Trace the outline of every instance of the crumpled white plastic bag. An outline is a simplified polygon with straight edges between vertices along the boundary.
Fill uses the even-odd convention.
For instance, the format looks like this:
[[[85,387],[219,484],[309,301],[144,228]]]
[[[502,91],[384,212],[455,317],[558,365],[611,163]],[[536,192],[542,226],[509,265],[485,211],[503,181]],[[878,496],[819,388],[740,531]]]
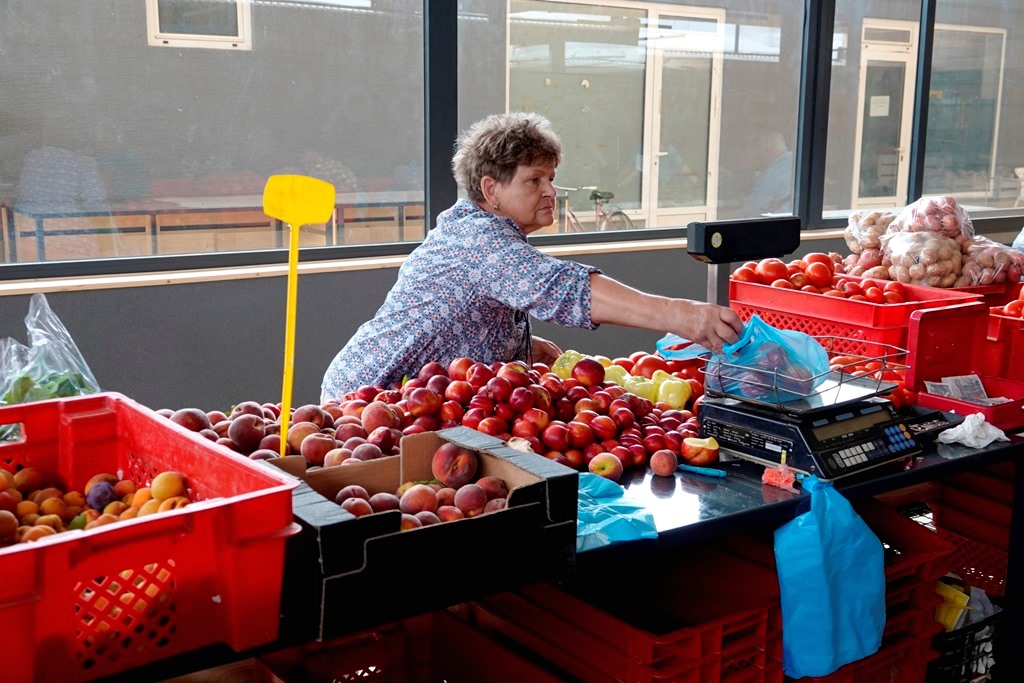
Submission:
[[[1010,441],[1004,432],[986,421],[984,415],[979,412],[967,416],[961,424],[943,431],[938,435],[937,440],[942,443],[959,443],[974,448],[982,448],[996,441]]]

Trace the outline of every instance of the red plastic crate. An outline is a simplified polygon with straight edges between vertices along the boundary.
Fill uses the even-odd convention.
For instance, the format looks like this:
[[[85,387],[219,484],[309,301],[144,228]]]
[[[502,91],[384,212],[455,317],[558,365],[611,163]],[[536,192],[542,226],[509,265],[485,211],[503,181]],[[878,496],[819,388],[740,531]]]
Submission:
[[[482,681],[497,683],[561,683],[563,679],[504,644],[476,630],[446,611],[435,611],[350,636],[312,645],[292,648],[261,656],[257,661],[256,683],[332,683],[336,681],[370,681],[382,683],[406,683],[410,681],[446,681],[450,683],[478,683]]]
[[[143,486],[162,470],[178,470],[186,476],[192,504],[184,508],[81,531],[71,531],[0,549],[0,637],[5,651],[23,653],[5,662],[4,680],[90,680],[219,642],[241,651],[276,639],[286,538],[300,530],[292,520],[291,491],[299,482],[282,472],[225,452],[207,439],[181,427],[119,394],[104,394],[15,405],[0,409],[0,424],[20,424],[21,440],[0,444],[0,466],[12,472],[31,465],[56,478],[66,487],[81,490],[89,477],[102,472],[117,473]]]
[[[836,351],[853,354],[870,354],[874,344],[885,344],[906,349],[909,318],[912,311],[982,300],[982,294],[911,285],[906,285],[909,300],[902,304],[876,304],[745,282],[730,281],[730,305],[746,321],[755,313],[775,328],[801,331],[814,336],[831,336],[845,338],[844,342],[836,347]],[[875,343],[866,348],[860,341]]]
[[[854,508],[885,546],[885,568],[887,592],[901,590],[903,586],[926,584],[932,589],[931,583],[948,573],[954,548],[950,543],[938,537],[934,533],[892,509],[873,499],[864,499],[856,502]]]
[[[989,360],[988,373],[995,376],[1012,380],[1024,380],[1024,318],[1013,317],[1002,314],[1002,308],[990,308],[988,319],[986,356]]]
[[[998,596],[1004,595],[1008,552],[1007,548],[1002,548],[981,543],[958,533],[942,527],[936,522],[936,534],[953,545],[954,551],[951,557],[952,570],[971,585],[984,589],[989,595]]]
[[[936,621],[937,630],[924,636],[914,639],[910,639],[884,646],[875,654],[858,661],[847,664],[827,676],[813,677],[806,677],[799,679],[808,683],[924,683],[929,663],[940,655],[932,646],[932,636],[942,628]]]

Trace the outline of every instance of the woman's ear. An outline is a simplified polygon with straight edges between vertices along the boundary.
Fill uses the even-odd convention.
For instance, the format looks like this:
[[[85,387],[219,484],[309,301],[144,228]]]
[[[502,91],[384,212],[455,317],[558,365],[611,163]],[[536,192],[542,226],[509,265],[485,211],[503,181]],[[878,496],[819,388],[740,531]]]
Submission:
[[[480,188],[484,199],[484,203],[493,207],[497,202],[496,192],[498,183],[492,176],[483,176],[480,181]]]

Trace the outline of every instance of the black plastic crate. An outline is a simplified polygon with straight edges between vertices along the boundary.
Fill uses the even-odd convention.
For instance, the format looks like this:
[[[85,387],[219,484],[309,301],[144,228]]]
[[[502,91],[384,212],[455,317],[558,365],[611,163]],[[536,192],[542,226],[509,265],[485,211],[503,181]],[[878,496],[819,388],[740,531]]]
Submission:
[[[930,683],[955,683],[993,680],[996,674],[996,659],[994,651],[994,638],[996,627],[1004,614],[1001,610],[978,622],[965,625],[953,631],[939,633],[934,637],[933,646],[941,655],[930,663],[926,681]]]

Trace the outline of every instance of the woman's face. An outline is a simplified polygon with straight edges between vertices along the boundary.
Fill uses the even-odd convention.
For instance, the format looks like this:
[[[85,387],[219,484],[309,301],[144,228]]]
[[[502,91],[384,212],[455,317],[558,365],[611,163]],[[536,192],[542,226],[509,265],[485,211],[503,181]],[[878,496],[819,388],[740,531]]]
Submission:
[[[555,167],[548,165],[519,165],[514,176],[507,184],[495,183],[494,195],[498,208],[494,213],[509,217],[527,234],[548,226],[554,222],[554,206],[556,193],[553,183],[555,176]]]

